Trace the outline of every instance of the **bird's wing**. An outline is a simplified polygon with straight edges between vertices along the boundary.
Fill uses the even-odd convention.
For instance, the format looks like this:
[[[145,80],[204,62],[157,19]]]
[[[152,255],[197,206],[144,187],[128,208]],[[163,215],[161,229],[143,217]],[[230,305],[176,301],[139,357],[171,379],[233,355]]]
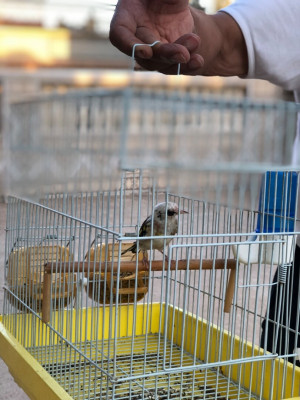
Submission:
[[[135,241],[133,244],[133,245],[123,251],[121,254],[122,255],[126,254],[128,252],[136,253],[136,250],[137,246]]]
[[[139,236],[142,237],[151,235],[151,229],[152,217],[151,215],[147,217],[142,224],[139,231]]]

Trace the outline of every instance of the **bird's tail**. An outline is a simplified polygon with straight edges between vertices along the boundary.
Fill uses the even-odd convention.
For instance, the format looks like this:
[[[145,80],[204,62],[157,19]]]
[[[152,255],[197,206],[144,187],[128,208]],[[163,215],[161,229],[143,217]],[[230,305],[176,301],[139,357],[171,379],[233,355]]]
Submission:
[[[136,253],[136,243],[134,243],[134,244],[122,252],[121,255],[123,255],[130,251],[133,253]]]

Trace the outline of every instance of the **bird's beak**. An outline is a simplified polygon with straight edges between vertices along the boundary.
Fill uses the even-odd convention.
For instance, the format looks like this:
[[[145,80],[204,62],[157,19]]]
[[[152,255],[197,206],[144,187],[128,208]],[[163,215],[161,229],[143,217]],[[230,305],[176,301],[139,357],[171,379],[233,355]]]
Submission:
[[[188,212],[189,211],[181,210],[180,209],[180,214],[187,214]]]

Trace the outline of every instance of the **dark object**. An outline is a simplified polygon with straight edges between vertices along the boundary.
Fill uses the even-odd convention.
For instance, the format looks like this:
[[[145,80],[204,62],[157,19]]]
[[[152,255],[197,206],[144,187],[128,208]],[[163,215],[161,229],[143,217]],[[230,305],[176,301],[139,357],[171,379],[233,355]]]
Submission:
[[[267,324],[266,318],[262,323],[261,347],[270,352],[275,352],[280,355],[293,353],[295,348],[300,347],[300,321],[297,321],[297,309],[299,300],[300,262],[300,247],[296,245],[295,255],[293,265],[288,269],[287,279],[283,293],[283,299],[281,307],[282,312],[278,321],[279,294],[278,275],[278,268],[274,276],[273,281],[276,285],[272,286],[269,311],[268,322]],[[275,340],[277,326],[277,322],[283,325],[279,327],[279,331],[277,343],[273,343]],[[289,357],[288,361],[292,363],[294,362],[294,357]],[[300,362],[296,360],[296,365],[300,367]]]

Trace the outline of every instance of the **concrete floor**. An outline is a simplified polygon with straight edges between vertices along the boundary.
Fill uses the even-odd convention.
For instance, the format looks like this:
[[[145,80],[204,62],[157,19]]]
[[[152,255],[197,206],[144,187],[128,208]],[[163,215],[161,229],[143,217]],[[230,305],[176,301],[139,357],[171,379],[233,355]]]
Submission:
[[[28,400],[29,398],[25,393],[15,382],[6,365],[0,357],[0,400]],[[4,203],[0,203],[0,315],[3,311],[3,301],[4,293],[3,289],[4,279],[5,242],[6,211],[6,206]]]

